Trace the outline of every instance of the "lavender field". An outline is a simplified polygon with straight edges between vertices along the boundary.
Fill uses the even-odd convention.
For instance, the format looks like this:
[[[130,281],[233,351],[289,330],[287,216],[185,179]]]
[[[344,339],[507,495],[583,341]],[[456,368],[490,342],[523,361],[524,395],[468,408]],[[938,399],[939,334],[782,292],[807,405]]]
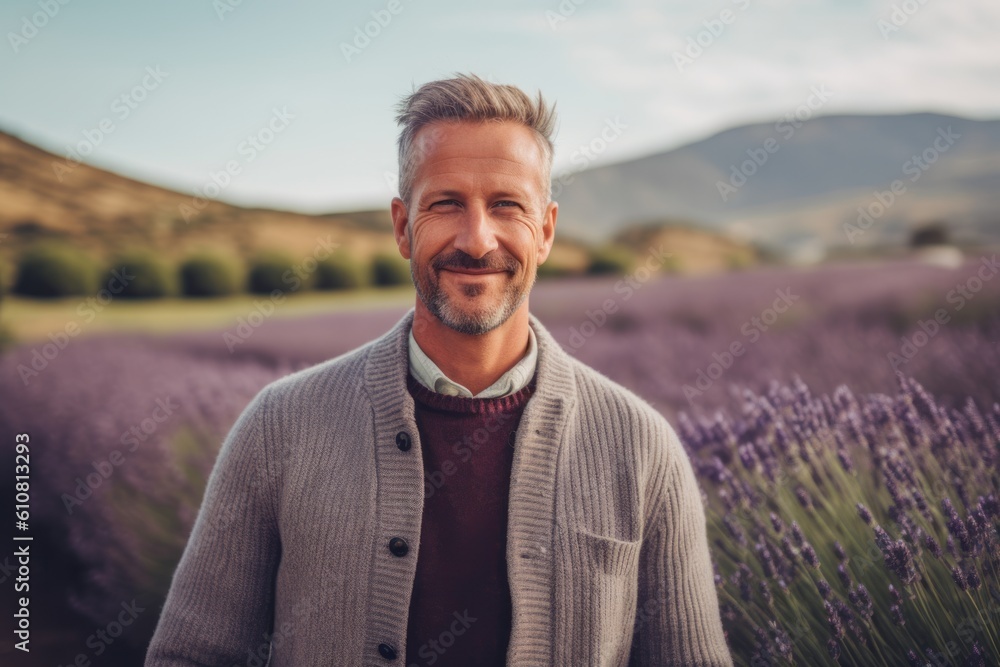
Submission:
[[[949,270],[905,261],[798,269],[776,268],[701,278],[639,275],[544,281],[531,292],[532,311],[573,355],[644,397],[670,419],[690,452],[704,490],[725,626],[737,665],[986,665],[1000,661],[1000,504],[1000,279],[986,278],[992,255]],[[136,599],[146,610],[114,647],[142,655],[222,438],[253,394],[273,379],[354,348],[386,331],[406,309],[393,308],[292,319],[268,318],[233,345],[237,322],[225,331],[163,336],[113,336],[74,340],[38,374],[23,373],[39,343],[25,343],[0,357],[4,432],[32,434],[32,529],[45,536],[51,598],[74,612],[51,642],[51,660],[69,664],[77,653],[88,653],[87,636],[113,619],[123,603]]]

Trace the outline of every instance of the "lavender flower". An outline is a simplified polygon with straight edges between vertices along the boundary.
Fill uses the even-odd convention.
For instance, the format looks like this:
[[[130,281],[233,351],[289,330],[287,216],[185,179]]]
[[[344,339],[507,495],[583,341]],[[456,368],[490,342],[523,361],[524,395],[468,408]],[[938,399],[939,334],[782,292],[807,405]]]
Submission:
[[[888,553],[884,553],[885,560],[887,567],[897,575],[904,585],[908,585],[916,581],[917,575],[912,556],[908,546],[903,540],[896,540],[891,546]]]
[[[876,524],[873,529],[876,543],[880,550],[885,554],[891,549],[892,539],[880,525]]]
[[[943,510],[947,518],[947,525],[950,535],[958,540],[963,552],[967,552],[971,551],[972,547],[970,536],[965,523],[961,520],[950,499],[945,497],[941,502]]]
[[[740,596],[745,602],[749,602],[751,598],[751,584],[752,574],[748,566],[743,563],[741,563],[737,571],[733,576],[734,582],[739,586]]]
[[[965,578],[968,583],[969,590],[979,590],[982,583],[979,573],[974,564],[970,564],[965,572]]]
[[[991,493],[984,500],[983,496],[979,496],[978,506],[989,519],[993,519],[1000,515],[1000,503],[995,494]]]
[[[804,535],[796,521],[792,521],[791,526],[791,535],[795,545],[801,547],[805,540]]]
[[[774,621],[770,621],[769,625],[774,636],[774,642],[778,655],[790,663],[793,659],[792,644],[791,639],[787,632],[783,629]]]
[[[828,624],[832,633],[835,638],[842,638],[844,634],[843,626],[841,618],[836,609],[830,601],[824,601],[824,607],[827,617]]]
[[[954,566],[951,571],[952,577],[957,586],[963,591],[967,590],[969,586],[964,572],[958,566]]]
[[[930,646],[925,649],[925,653],[930,660],[932,665],[938,665],[947,664],[943,654],[938,653],[934,651]]]
[[[844,470],[849,473],[853,473],[855,468],[850,455],[847,450],[843,448],[839,448],[837,451],[837,456],[840,463]]]
[[[837,573],[840,580],[845,589],[850,589],[852,582],[850,575],[847,571],[845,567],[844,563],[840,563],[837,568]]]
[[[762,599],[767,607],[773,607],[773,597],[767,581],[762,579],[758,582],[758,586]]]
[[[936,539],[932,535],[928,534],[925,537],[925,546],[935,558],[940,559],[942,556],[942,548]]]
[[[738,545],[744,547],[747,545],[747,538],[745,532],[736,519],[732,514],[727,512],[723,518],[723,522],[726,527]]]
[[[775,513],[771,512],[769,516],[774,532],[780,535],[784,529],[784,524],[780,517]]]
[[[986,667],[986,656],[982,646],[977,642],[973,643],[970,656],[966,662],[966,667]]]
[[[802,507],[808,510],[812,510],[814,506],[813,501],[806,489],[802,487],[798,487],[795,492],[797,498]]]
[[[766,544],[759,542],[755,545],[755,551],[763,568],[765,577],[770,578],[776,576],[776,571],[772,554],[771,553]]]
[[[867,525],[871,525],[873,520],[872,516],[870,512],[864,504],[859,502],[856,506],[858,513],[861,518]]]
[[[820,568],[820,562],[816,553],[812,545],[807,542],[802,545],[801,554],[805,562],[810,566],[816,569]]]
[[[781,539],[781,550],[787,563],[794,574],[794,572],[798,558],[798,553],[793,545],[792,546],[791,540],[787,534]]]
[[[870,620],[874,612],[874,603],[866,587],[862,584],[858,584],[856,588],[849,593],[849,599],[862,617]]]

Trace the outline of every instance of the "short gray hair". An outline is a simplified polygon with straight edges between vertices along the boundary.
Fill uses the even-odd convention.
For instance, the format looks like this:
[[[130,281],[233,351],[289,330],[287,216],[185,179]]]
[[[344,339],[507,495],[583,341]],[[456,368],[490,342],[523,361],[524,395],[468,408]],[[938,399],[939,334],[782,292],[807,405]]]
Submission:
[[[555,104],[548,106],[540,91],[535,102],[518,87],[488,82],[473,74],[458,74],[453,78],[425,83],[398,103],[396,121],[402,128],[398,141],[399,181],[399,196],[408,207],[420,151],[414,145],[415,135],[427,124],[441,120],[464,121],[482,121],[493,120],[517,122],[533,130],[544,159],[542,190],[546,205],[551,198],[551,176],[554,148],[552,140],[556,119]]]

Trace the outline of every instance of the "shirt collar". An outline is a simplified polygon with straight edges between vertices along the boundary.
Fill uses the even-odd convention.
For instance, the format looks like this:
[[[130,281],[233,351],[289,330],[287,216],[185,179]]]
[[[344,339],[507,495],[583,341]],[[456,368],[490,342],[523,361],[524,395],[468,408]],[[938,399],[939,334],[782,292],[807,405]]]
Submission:
[[[411,374],[424,386],[439,393],[475,398],[494,398],[514,393],[528,384],[535,372],[537,357],[537,345],[534,330],[529,326],[529,339],[527,352],[515,365],[488,387],[474,396],[467,388],[449,379],[440,369],[423,351],[416,342],[411,328],[409,334],[409,365]]]

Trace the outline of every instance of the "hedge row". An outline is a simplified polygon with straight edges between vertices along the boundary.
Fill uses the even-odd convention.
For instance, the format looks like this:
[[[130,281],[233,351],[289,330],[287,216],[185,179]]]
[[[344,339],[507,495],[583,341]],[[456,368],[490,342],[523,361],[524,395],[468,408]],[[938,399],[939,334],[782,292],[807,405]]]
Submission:
[[[121,253],[105,266],[70,246],[45,244],[28,249],[18,261],[11,292],[27,297],[52,298],[89,295],[105,288],[117,296],[140,299],[174,296],[203,297],[225,296],[242,292],[267,293],[277,290],[292,292],[305,289],[324,290],[353,289],[369,285],[386,286],[410,283],[409,262],[397,255],[379,254],[366,264],[340,250],[321,260],[310,258],[299,262],[290,254],[274,251],[259,254],[248,263],[220,252],[205,250],[191,254],[178,264],[172,264],[151,250],[136,250]]]
[[[343,290],[370,286],[391,286],[411,283],[410,263],[396,254],[378,254],[365,263],[340,250],[321,260],[310,258],[299,262],[290,254],[279,251],[261,252],[248,263],[218,251],[204,250],[192,253],[176,266],[152,250],[135,250],[121,253],[107,265],[102,265],[91,257],[69,246],[50,243],[28,249],[20,259],[10,291],[23,296],[43,298],[89,295],[106,288],[117,296],[140,299],[174,296],[201,297],[218,297],[245,292],[264,294],[277,290],[292,292],[305,289],[322,290]],[[634,256],[624,248],[604,246],[592,250],[585,272],[589,274],[625,274],[634,266]],[[546,262],[538,268],[539,278],[573,275],[580,272]]]

